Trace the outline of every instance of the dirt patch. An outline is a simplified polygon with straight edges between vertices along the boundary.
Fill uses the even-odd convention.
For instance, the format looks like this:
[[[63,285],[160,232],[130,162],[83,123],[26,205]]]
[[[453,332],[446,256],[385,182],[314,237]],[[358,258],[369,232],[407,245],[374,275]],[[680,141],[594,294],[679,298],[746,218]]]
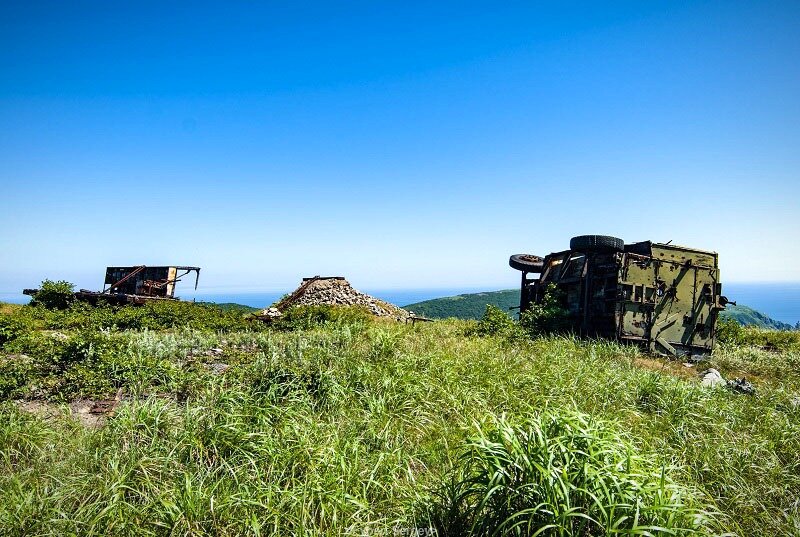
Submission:
[[[682,363],[678,361],[662,358],[640,356],[633,359],[633,364],[644,369],[672,375],[679,378],[696,380],[697,374],[696,367],[687,367]]]
[[[62,416],[64,410],[64,406],[44,401],[15,401],[16,404],[19,409],[37,416],[45,420],[56,419]]]
[[[35,415],[45,420],[56,420],[66,416],[71,417],[86,428],[99,428],[105,425],[108,417],[113,416],[118,407],[122,402],[121,389],[113,399],[87,399],[77,400],[67,404],[59,404],[42,400],[16,401],[18,408]]]

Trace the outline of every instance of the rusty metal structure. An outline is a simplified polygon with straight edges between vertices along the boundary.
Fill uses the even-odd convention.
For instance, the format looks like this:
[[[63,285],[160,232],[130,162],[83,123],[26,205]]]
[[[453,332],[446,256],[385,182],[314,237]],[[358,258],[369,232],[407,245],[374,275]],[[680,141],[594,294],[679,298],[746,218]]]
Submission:
[[[176,284],[185,276],[193,272],[195,273],[195,284],[193,288],[197,289],[199,278],[200,267],[184,266],[151,266],[139,265],[123,267],[107,267],[102,291],[94,291],[82,289],[75,293],[75,299],[93,304],[101,302],[118,305],[131,304],[142,304],[149,301],[166,300],[180,300],[174,296]],[[27,289],[22,292],[33,297],[39,289]]]
[[[134,295],[167,298],[174,298],[175,285],[183,277],[193,272],[195,273],[195,290],[199,280],[200,267],[178,266],[148,266],[141,265],[132,267],[107,267],[104,284],[103,293],[127,294]]]
[[[154,300],[177,300],[174,295],[176,285],[185,275],[195,272],[195,290],[199,281],[200,268],[189,266],[151,266],[140,265],[123,267],[107,267],[103,289],[100,293],[81,289],[75,296],[80,300],[95,303],[101,300],[118,304],[139,304]]]
[[[628,244],[618,238],[599,235],[585,235],[572,238],[569,249],[542,257],[525,254],[512,255],[509,261],[511,267],[521,271],[520,313],[526,312],[534,304],[542,303],[548,288],[554,286],[561,304],[568,312],[568,322],[575,333],[588,336],[610,338],[640,345],[654,352],[675,356],[711,353],[715,339],[715,325],[719,312],[730,302],[722,295],[717,253],[665,243],[647,241]]]

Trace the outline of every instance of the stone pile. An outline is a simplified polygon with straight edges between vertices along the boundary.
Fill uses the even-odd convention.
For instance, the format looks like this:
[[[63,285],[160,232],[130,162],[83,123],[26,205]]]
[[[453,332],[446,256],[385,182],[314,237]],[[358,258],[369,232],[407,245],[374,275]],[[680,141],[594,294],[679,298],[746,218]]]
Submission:
[[[363,306],[376,316],[380,317],[393,318],[399,321],[405,321],[411,315],[405,310],[354,289],[346,279],[338,277],[334,278],[317,278],[307,279],[298,289],[271,307],[266,309],[262,314],[275,317],[277,312],[296,306],[319,305]]]

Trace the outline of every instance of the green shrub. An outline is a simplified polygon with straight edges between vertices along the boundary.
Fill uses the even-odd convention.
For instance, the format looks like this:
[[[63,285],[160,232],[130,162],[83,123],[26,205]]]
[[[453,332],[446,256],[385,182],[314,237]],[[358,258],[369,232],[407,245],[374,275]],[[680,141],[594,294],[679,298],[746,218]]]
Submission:
[[[120,338],[102,331],[87,329],[78,332],[66,339],[61,354],[53,358],[56,365],[63,368],[78,362],[97,362],[102,356],[113,355],[121,351],[123,342]]]
[[[334,324],[341,325],[364,323],[372,320],[373,316],[366,308],[358,306],[309,305],[305,306],[296,306],[289,309],[272,325],[281,330],[306,330],[321,326]]]
[[[108,364],[130,361],[124,349],[124,336],[108,333],[90,328],[78,331],[69,336],[61,333],[30,332],[8,344],[6,350],[17,353],[0,361],[0,398],[36,396],[55,397],[92,396],[107,395],[118,383],[114,383],[114,376],[109,374]]]
[[[467,329],[467,335],[488,336],[492,336],[496,335],[503,336],[514,336],[519,334],[519,326],[502,310],[498,307],[487,303],[485,311],[481,319],[474,326]]]
[[[800,332],[785,330],[773,330],[750,326],[743,326],[733,319],[725,318],[719,318],[716,324],[716,334],[719,342],[736,345],[746,345],[760,347],[770,350],[800,350]]]
[[[262,329],[261,323],[253,323],[239,310],[220,307],[212,304],[175,301],[154,301],[139,305],[113,306],[102,303],[95,306],[79,301],[71,304],[67,308],[58,310],[49,310],[40,305],[25,306],[13,315],[26,317],[39,322],[46,328],[54,330],[91,328],[98,329],[137,330],[147,329],[158,330],[181,328],[190,328],[217,331],[244,331]]]
[[[5,344],[28,332],[33,328],[29,320],[19,315],[0,315],[0,346]]]
[[[30,304],[35,306],[40,305],[50,309],[63,309],[68,307],[75,300],[74,293],[74,284],[68,282],[63,280],[57,281],[53,281],[46,279],[42,282],[38,291],[33,297]]]
[[[699,505],[695,493],[673,481],[668,470],[653,463],[651,457],[640,455],[628,439],[620,435],[609,425],[575,412],[541,414],[515,427],[501,418],[494,429],[469,441],[455,468],[451,484],[444,489],[432,519],[440,535],[548,535],[571,536],[626,534],[708,535],[712,533],[712,519]]]
[[[0,400],[8,399],[18,397],[25,395],[26,389],[29,384],[40,376],[37,370],[36,361],[30,357],[25,355],[9,355],[11,356],[0,357]]]
[[[532,303],[527,311],[521,314],[520,324],[525,331],[534,336],[550,333],[561,333],[569,331],[572,327],[572,320],[568,310],[563,306],[564,302],[563,292],[558,289],[551,283],[546,289],[541,303]]]
[[[210,304],[198,304],[190,302],[172,301],[152,301],[139,306],[131,305],[113,308],[99,308],[91,313],[91,317],[97,320],[99,325],[106,327],[111,327],[121,330],[138,330],[142,329],[159,330],[177,328],[190,328],[204,330],[223,331],[257,329],[257,325],[248,321],[245,316],[239,311]]]
[[[467,329],[466,334],[483,336],[496,335],[501,335],[505,337],[515,338],[526,335],[533,337],[549,334],[567,333],[572,327],[572,320],[567,309],[563,305],[563,293],[551,284],[546,290],[542,302],[530,304],[529,309],[522,313],[519,323],[514,322],[505,312],[496,306],[488,304],[483,316],[474,326]]]
[[[716,336],[718,341],[724,343],[732,343],[737,344],[741,343],[744,333],[744,327],[734,319],[730,318],[718,318],[716,325]]]

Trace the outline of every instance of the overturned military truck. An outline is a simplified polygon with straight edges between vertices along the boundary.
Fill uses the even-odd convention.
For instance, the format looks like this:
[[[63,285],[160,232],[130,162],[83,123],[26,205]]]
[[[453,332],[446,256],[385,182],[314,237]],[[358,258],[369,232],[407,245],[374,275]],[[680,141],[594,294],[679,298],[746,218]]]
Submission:
[[[509,262],[511,267],[521,271],[520,313],[525,312],[533,304],[541,303],[551,285],[557,290],[555,294],[569,313],[568,322],[576,333],[592,337],[604,337],[637,344],[655,352],[675,356],[711,353],[715,338],[715,324],[719,313],[729,301],[721,293],[717,253],[664,243],[647,241],[627,244],[619,238],[600,235],[585,235],[572,238],[569,249],[542,257],[525,254],[511,255]]]

